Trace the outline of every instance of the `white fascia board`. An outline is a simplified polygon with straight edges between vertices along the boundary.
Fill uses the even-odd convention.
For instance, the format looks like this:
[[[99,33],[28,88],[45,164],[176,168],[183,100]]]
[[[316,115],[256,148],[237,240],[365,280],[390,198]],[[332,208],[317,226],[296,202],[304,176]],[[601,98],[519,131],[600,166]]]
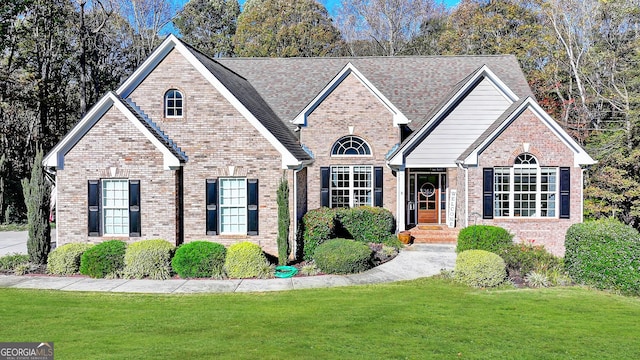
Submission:
[[[222,83],[203,65],[179,39],[171,33],[164,41],[120,87],[118,88],[117,93],[124,98],[127,98],[135,89],[156,67],[170,52],[171,50],[175,49],[211,83],[217,91],[221,93],[260,133],[264,137],[279,151],[282,156],[282,164],[283,169],[299,166],[301,162],[296,159],[260,122]]]
[[[137,87],[156,67],[169,53],[175,46],[179,42],[173,34],[170,34],[156,50],[152,53],[116,91],[117,94],[124,98],[128,98],[129,96]]]
[[[388,163],[395,166],[402,165],[404,161],[404,151],[413,147],[414,144],[421,139],[425,132],[428,132],[440,118],[452,108],[454,104],[458,103],[462,96],[466,95],[472,86],[474,86],[480,77],[484,77],[490,80],[496,88],[502,92],[505,97],[512,103],[518,100],[517,95],[508,87],[484,64],[451,98],[447,103],[443,105],[433,117],[424,125],[419,129],[417,134],[412,137],[409,141],[401,145],[401,146],[393,157],[389,159]]]
[[[513,120],[519,116],[528,108],[539,118],[541,122],[547,126],[564,144],[574,152],[574,166],[578,167],[581,165],[591,165],[597,162],[588,155],[584,149],[545,111],[540,106],[534,99],[528,97],[505,121],[478,146],[474,150],[464,161],[464,166],[473,165],[478,165],[478,160],[480,153],[494,141],[503,130],[513,122]]]
[[[354,74],[359,81],[372,93],[393,116],[393,126],[396,127],[401,124],[407,124],[411,121],[381,92],[350,62],[349,62],[316,96],[291,122],[297,125],[306,126],[308,117],[325,99],[349,74]]]
[[[120,101],[111,93],[109,95],[112,99],[113,103],[117,109],[121,111],[130,122],[163,154],[163,164],[165,170],[171,170],[179,168],[181,165],[180,161],[163,143],[158,140],[144,124]]]
[[[51,168],[56,168],[60,170],[64,169],[64,156],[93,126],[113,104],[113,100],[108,93],[101,98],[89,111],[53,149],[47,154],[43,160],[43,166]]]
[[[295,158],[277,138],[235,97],[201,62],[181,43],[177,43],[175,48],[200,72],[227,101],[249,121],[267,141],[279,151],[282,157],[282,169],[299,166],[301,162]]]

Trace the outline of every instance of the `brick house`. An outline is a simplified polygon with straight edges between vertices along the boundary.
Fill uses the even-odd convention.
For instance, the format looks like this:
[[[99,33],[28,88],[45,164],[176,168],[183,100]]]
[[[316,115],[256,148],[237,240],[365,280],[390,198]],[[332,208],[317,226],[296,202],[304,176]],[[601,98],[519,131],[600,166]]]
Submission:
[[[276,254],[277,220],[276,189],[283,178],[289,183],[292,230],[309,208],[369,205],[386,207],[396,216],[398,231],[429,223],[454,230],[473,224],[495,224],[509,229],[520,240],[533,240],[562,255],[565,230],[572,224],[582,221],[582,167],[595,162],[535,101],[515,56],[321,58],[266,59],[260,58],[210,59],[171,34],[119,88],[106,94],[44,159],[44,166],[56,174],[58,245],[71,242],[98,242],[110,239],[136,240],[161,238],[177,244],[198,240],[214,241],[227,245],[240,241],[252,241]]]

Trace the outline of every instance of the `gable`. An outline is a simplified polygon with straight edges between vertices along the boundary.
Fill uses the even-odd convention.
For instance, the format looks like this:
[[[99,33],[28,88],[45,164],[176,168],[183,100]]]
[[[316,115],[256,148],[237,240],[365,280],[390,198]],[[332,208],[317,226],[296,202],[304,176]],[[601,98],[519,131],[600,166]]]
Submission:
[[[169,139],[155,127],[155,124],[147,123],[148,119],[140,114],[135,113],[135,109],[128,105],[119,96],[112,92],[105,95],[97,104],[92,107],[89,111],[81,120],[43,159],[43,165],[47,167],[56,168],[60,170],[64,169],[65,156],[94,126],[105,114],[113,108],[121,113],[122,121],[130,122],[163,156],[163,165],[165,169],[175,169],[180,167],[182,163],[187,160],[186,155]],[[102,134],[107,140],[110,134]]]
[[[388,165],[393,166],[434,167],[454,167],[459,156],[484,133],[518,97],[487,67],[483,66],[455,87],[450,94],[446,96],[439,107],[435,108],[421,127],[413,133],[388,156]]]
[[[406,155],[406,165],[414,167],[454,167],[456,159],[465,150],[508,108],[511,103],[510,99],[506,98],[489,80],[485,78],[424,138],[415,148]]]
[[[311,160],[310,156],[302,149],[294,135],[278,117],[264,100],[247,80],[215,61],[182,42],[171,34],[150,56],[116,92],[124,97],[129,97],[135,90],[173,50],[178,53],[218,92],[254,127],[279,151],[282,157],[282,168],[297,167]],[[177,74],[165,74],[169,76],[181,75]]]
[[[552,157],[543,158],[549,166],[562,164],[575,166],[588,165],[596,163],[577,142],[570,137],[532,98],[526,98],[512,105],[484,134],[461,155],[458,161],[465,165],[479,165],[481,156],[483,163],[493,158],[504,158],[505,155],[492,154],[496,148],[501,148],[497,145],[504,143],[501,152],[505,153],[505,146],[512,143],[509,155],[516,156],[520,153],[534,151],[530,146],[535,146],[536,151],[542,154],[548,153]]]
[[[367,90],[370,94],[372,99],[376,100],[388,112],[393,116],[393,126],[397,127],[400,124],[407,124],[410,122],[403,113],[392,103],[362,74],[349,62],[315,97],[293,120],[292,123],[303,126],[307,126],[307,119],[320,104],[321,104],[339,87],[348,87],[357,91],[363,88]],[[337,111],[347,112],[351,110],[346,107]],[[359,105],[356,101],[353,106]],[[359,96],[361,100],[365,96]]]

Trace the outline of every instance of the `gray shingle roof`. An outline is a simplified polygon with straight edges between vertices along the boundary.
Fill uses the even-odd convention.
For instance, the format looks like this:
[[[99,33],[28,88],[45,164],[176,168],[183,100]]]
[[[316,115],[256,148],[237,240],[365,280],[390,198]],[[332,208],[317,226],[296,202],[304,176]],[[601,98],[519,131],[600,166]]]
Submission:
[[[314,97],[350,62],[412,122],[411,127],[416,129],[452,89],[480,67],[486,65],[520,98],[533,95],[516,58],[511,55],[496,55],[494,56],[428,56],[317,58],[222,58],[217,61],[247,79],[281,119],[287,123],[295,118]]]
[[[129,99],[124,99],[114,92],[111,93],[149,130],[172,154],[182,162],[186,162],[189,158],[187,156],[175,142],[171,139],[134,103]]]
[[[187,44],[185,44],[195,57],[227,88],[262,124],[268,131],[272,133],[295,158],[300,161],[312,160],[308,153],[303,150],[295,136],[287,126],[272,109],[262,96],[256,90],[248,80],[218,62],[209,58],[194,48]]]

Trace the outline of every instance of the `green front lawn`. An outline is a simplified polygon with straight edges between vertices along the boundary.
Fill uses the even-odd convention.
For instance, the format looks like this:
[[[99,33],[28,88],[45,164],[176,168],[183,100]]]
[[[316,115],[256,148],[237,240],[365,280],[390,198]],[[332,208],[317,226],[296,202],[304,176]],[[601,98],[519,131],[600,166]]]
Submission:
[[[443,280],[433,278],[384,285],[251,294],[136,295],[29,290],[0,289],[0,341],[54,341],[56,359],[205,359],[218,358],[299,359],[406,359],[517,359],[521,358],[538,359],[640,359],[640,299],[577,288],[562,288],[538,290],[475,290]]]

